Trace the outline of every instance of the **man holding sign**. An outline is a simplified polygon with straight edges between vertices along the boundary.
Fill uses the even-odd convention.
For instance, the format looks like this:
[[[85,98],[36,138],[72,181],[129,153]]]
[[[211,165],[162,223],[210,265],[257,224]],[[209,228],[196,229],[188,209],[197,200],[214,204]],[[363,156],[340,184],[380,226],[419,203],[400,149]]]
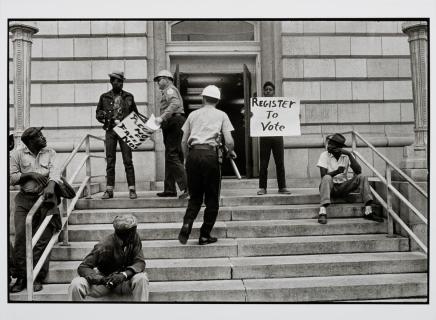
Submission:
[[[103,128],[106,132],[105,137],[105,144],[107,163],[106,174],[107,172],[107,187],[102,199],[106,199],[113,198],[115,179],[116,150],[117,142],[119,142],[127,179],[130,199],[136,199],[137,195],[135,189],[135,176],[132,158],[132,151],[128,145],[117,135],[113,128],[118,124],[132,112],[139,113],[132,94],[122,90],[125,78],[123,72],[115,71],[108,75],[113,89],[101,95],[96,110],[96,119],[103,124]]]
[[[285,129],[285,124],[275,120],[278,118],[275,108],[289,108],[293,105],[287,101],[274,101],[262,103],[256,99],[252,104],[260,108],[262,108],[266,116],[265,120],[260,122],[260,129],[262,132],[258,135],[269,135],[267,136],[260,136],[260,159],[259,182],[259,189],[257,193],[259,195],[265,195],[267,192],[267,187],[268,165],[271,152],[272,152],[276,166],[276,173],[278,185],[278,192],[281,194],[290,194],[290,191],[286,187],[286,180],[284,164],[284,146],[283,137],[281,132]],[[263,97],[274,97],[275,93],[275,87],[273,83],[268,80],[263,86]],[[270,133],[279,135],[270,136]]]

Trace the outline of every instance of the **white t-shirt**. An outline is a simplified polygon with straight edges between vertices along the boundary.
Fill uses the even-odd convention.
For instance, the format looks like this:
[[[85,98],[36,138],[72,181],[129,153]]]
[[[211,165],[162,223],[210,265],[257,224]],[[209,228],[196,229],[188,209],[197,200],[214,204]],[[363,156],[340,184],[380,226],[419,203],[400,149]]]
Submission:
[[[348,180],[348,176],[349,164],[350,163],[348,155],[341,154],[338,160],[330,153],[328,151],[324,151],[320,156],[317,165],[317,167],[327,168],[327,172],[331,172],[337,170],[340,166],[345,168],[344,172],[333,177],[333,183],[342,183]]]
[[[190,113],[182,128],[183,132],[188,134],[188,146],[199,144],[208,144],[212,146],[218,146],[216,139],[218,134],[222,132],[229,132],[234,130],[234,129],[226,113],[211,106],[204,106]]]

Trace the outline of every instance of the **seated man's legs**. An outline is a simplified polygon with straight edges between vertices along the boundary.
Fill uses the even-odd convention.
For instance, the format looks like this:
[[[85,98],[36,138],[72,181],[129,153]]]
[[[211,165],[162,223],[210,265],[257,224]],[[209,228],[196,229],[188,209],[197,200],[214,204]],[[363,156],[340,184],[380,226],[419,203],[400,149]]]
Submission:
[[[72,281],[68,289],[68,301],[85,301],[86,297],[89,296],[97,298],[107,295],[110,291],[110,289],[103,285],[93,285],[89,284],[87,280],[83,277],[75,277]]]
[[[114,292],[118,294],[123,295],[131,294],[133,297],[133,301],[139,301],[144,302],[148,301],[149,297],[149,281],[146,272],[141,272],[134,275],[130,280],[122,282],[120,285],[114,288]]]
[[[334,189],[333,179],[330,175],[326,174],[322,178],[319,189],[320,191],[320,209],[319,213],[318,222],[321,224],[326,224],[327,222],[327,217],[326,208],[331,202],[331,195]]]

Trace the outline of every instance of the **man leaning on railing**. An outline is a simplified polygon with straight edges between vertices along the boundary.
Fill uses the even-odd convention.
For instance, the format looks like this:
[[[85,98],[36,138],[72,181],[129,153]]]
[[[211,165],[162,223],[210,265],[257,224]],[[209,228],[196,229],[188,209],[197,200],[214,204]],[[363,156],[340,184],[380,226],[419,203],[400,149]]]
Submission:
[[[46,139],[41,132],[44,127],[30,127],[23,132],[21,139],[25,146],[17,149],[11,153],[10,160],[10,185],[20,185],[20,190],[15,199],[15,210],[14,219],[15,231],[14,254],[17,280],[10,290],[12,292],[19,292],[26,288],[26,257],[25,222],[27,214],[41,195],[46,199],[52,199],[54,196],[56,183],[60,183],[60,172],[55,164],[56,152],[51,148],[47,146]],[[36,264],[55,231],[56,226],[51,222],[44,231],[39,240],[34,247],[33,254],[33,258],[34,264]],[[34,291],[38,291],[42,290],[42,281],[46,277],[49,266],[49,261],[48,257],[40,272],[34,282]],[[47,211],[40,207],[33,217],[32,230],[34,234],[46,217]]]
[[[336,132],[335,134],[327,137],[327,150],[320,155],[317,165],[320,169],[321,180],[320,187],[320,208],[318,220],[320,224],[327,224],[327,215],[326,208],[331,202],[331,197],[343,197],[354,191],[359,190],[364,203],[364,218],[370,220],[379,222],[383,222],[383,218],[373,214],[371,205],[373,198],[371,194],[368,179],[367,177],[361,174],[361,167],[350,151],[343,149],[346,140],[344,136]],[[348,176],[348,170],[350,166],[353,171],[353,175],[350,179]]]

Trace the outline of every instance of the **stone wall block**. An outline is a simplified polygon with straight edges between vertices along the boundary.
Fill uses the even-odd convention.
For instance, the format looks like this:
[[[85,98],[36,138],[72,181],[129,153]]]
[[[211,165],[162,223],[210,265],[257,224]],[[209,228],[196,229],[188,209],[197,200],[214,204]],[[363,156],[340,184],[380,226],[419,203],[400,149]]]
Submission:
[[[338,111],[337,104],[307,104],[305,107],[305,123],[338,123]]]
[[[353,100],[383,100],[383,82],[379,81],[352,81],[352,96]]]
[[[339,78],[348,77],[346,78],[356,77],[360,78],[367,77],[366,60],[367,59],[336,59],[336,66],[335,64],[336,72],[336,77]]]
[[[147,21],[125,21],[124,24],[124,31],[126,35],[129,34],[146,34],[147,32]]]
[[[301,100],[320,100],[320,82],[315,81],[305,82],[296,82],[286,81],[283,85],[283,92],[284,96],[288,96],[297,97]]]
[[[87,80],[91,79],[91,61],[59,61],[59,80]]]
[[[74,41],[74,57],[108,57],[108,49],[107,38],[75,38]]]
[[[382,51],[383,55],[404,55],[409,56],[410,52],[408,40],[407,36],[403,37],[382,37]]]
[[[283,47],[283,55],[320,55],[319,41],[319,37],[283,37],[282,43]]]
[[[305,34],[310,33],[335,33],[335,22],[333,21],[303,21],[303,29]]]
[[[351,37],[351,55],[382,55],[381,37]]]
[[[286,78],[303,78],[304,76],[303,72],[304,68],[304,66],[303,59],[283,59],[283,64],[282,62],[283,70],[283,77]]]
[[[336,33],[366,33],[366,25],[364,22],[358,21],[336,21],[335,23],[335,27]]]
[[[59,126],[64,126],[68,127],[73,126],[91,126],[91,116],[92,118],[91,111],[92,111],[90,107],[82,107],[74,106],[72,107],[62,107],[58,109],[59,122]]]
[[[303,66],[304,73],[304,77],[306,78],[317,77],[335,77],[335,61],[332,59],[304,59],[304,68]]]
[[[349,104],[338,104],[338,123],[350,123],[357,122],[362,123],[369,122],[369,104],[365,103],[353,103]]]
[[[398,67],[398,59],[388,59],[384,58],[386,59],[368,59],[367,62],[368,77],[397,77],[399,76]]]
[[[31,121],[30,125],[33,126],[56,127],[58,126],[58,109],[60,108],[54,107],[31,107],[30,110],[30,117]]]
[[[370,122],[400,122],[400,103],[370,103]]]
[[[321,81],[321,100],[352,100],[351,85],[351,81]]]
[[[125,60],[125,77],[128,79],[147,79],[147,60],[141,59],[139,60]]]
[[[32,80],[41,81],[47,80],[48,81],[57,81],[58,79],[58,62],[56,61],[33,61],[31,64],[31,74]]]
[[[74,84],[42,84],[41,93],[42,91],[42,104],[47,104],[68,103],[74,103]]]
[[[385,81],[383,82],[384,86],[384,98],[385,100],[408,99],[412,100],[413,98],[412,87],[412,81],[406,80],[408,81]]]
[[[100,95],[108,91],[106,83],[87,83],[83,84],[75,84],[75,90],[74,103],[88,103],[91,105],[95,105],[98,103]]]
[[[320,40],[320,54],[323,55],[335,55],[348,56],[351,54],[350,45],[350,37],[321,37]]]
[[[123,60],[117,59],[119,60],[95,60],[91,62],[92,68],[92,80],[107,80],[109,83],[109,79],[108,74],[112,72],[117,70],[120,71],[125,72],[125,61]],[[126,77],[130,77],[128,73],[126,73]]]
[[[49,38],[47,39],[43,39],[43,58],[62,58],[66,57],[68,58],[73,57],[73,38],[67,39],[61,38],[53,39]]]
[[[91,23],[88,19],[88,21],[84,20],[79,20],[81,21],[59,21],[58,26],[59,31],[59,35],[87,35],[89,36],[91,31],[90,29]]]

